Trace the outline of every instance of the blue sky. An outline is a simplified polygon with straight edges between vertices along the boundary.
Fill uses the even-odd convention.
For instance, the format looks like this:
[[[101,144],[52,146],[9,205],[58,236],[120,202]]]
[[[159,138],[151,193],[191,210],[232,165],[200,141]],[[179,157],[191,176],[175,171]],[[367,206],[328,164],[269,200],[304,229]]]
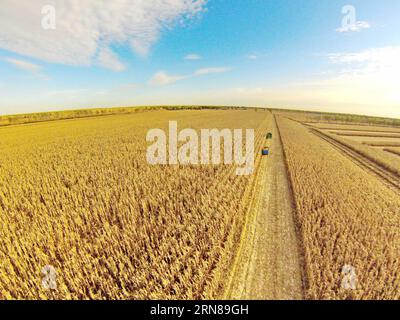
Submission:
[[[128,105],[181,104],[240,105],[296,108],[400,117],[400,10],[400,2],[396,0],[361,0],[343,1],[321,0],[163,0],[119,0],[113,1],[97,0],[81,2],[74,0],[34,0],[22,5],[10,0],[2,0],[0,17],[0,114],[7,114],[87,107],[100,107]],[[354,11],[342,10],[345,5],[351,5]]]

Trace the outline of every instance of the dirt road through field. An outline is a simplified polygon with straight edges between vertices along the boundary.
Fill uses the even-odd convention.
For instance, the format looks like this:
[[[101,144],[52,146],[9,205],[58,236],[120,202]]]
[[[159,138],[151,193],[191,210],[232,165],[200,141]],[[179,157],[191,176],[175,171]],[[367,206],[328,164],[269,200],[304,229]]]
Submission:
[[[302,269],[301,256],[299,249],[292,206],[292,200],[285,165],[283,151],[278,131],[274,120],[273,137],[271,143],[271,155],[263,159],[257,190],[261,194],[253,195],[259,199],[254,207],[253,217],[248,223],[246,228],[243,246],[239,253],[229,288],[226,294],[226,298],[231,299],[303,299]]]

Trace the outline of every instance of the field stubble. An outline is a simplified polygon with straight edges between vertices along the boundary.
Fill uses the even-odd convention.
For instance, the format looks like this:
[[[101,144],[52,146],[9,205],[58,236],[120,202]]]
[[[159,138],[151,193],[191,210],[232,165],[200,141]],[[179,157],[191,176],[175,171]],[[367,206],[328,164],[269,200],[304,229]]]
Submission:
[[[294,213],[292,192],[289,185],[280,135],[275,120],[271,121],[271,131],[274,138],[266,142],[270,147],[270,155],[263,158],[260,167],[260,172],[257,178],[256,191],[253,195],[253,205],[248,212],[240,247],[235,262],[235,267],[231,275],[225,298],[230,299],[289,300],[299,300],[304,298],[302,251],[298,239]]]

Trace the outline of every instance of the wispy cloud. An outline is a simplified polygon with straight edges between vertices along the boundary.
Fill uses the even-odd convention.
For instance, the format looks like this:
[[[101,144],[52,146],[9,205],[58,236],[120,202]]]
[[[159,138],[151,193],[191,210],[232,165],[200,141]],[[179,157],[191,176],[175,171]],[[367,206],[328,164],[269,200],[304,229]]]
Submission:
[[[116,54],[109,48],[105,48],[101,50],[100,51],[97,60],[98,64],[106,68],[116,72],[121,72],[125,70],[126,66],[121,62]]]
[[[41,70],[41,66],[29,62],[24,60],[12,58],[5,58],[5,62],[6,61],[11,64],[20,69],[26,71],[33,73],[39,73]]]
[[[366,21],[357,21],[356,23],[347,25],[336,29],[336,31],[340,33],[355,32],[359,32],[365,29],[370,29],[371,27],[370,23]]]
[[[155,85],[166,85],[174,83],[180,80],[182,80],[188,77],[189,76],[170,75],[163,71],[160,71],[155,74],[149,82],[150,84]]]
[[[232,70],[232,68],[228,67],[214,67],[212,68],[205,68],[199,69],[190,74],[184,75],[170,75],[164,71],[157,72],[152,78],[149,82],[150,84],[155,85],[166,85],[170,84],[186,79],[205,75],[223,73],[228,72]]]
[[[346,53],[332,53],[327,55],[328,59],[334,64],[345,66],[348,69],[343,69],[342,71],[350,70],[352,73],[363,74],[370,74],[383,73],[386,75],[393,75],[389,78],[400,77],[400,46],[389,46],[391,47],[373,48],[358,52]]]
[[[140,55],[146,55],[152,46],[159,38],[163,30],[183,21],[188,21],[205,10],[207,0],[148,0],[144,1],[130,0],[119,1],[97,0],[78,1],[74,0],[55,0],[49,2],[54,5],[56,12],[57,24],[55,30],[43,30],[41,24],[42,17],[41,8],[50,3],[46,0],[38,0],[19,3],[13,0],[1,0],[0,15],[1,26],[0,31],[0,47],[19,54],[43,60],[48,62],[72,65],[92,65],[98,56],[98,63],[105,67],[113,70],[120,71],[124,68],[118,58],[110,49],[113,44],[129,44],[134,52]]]
[[[251,60],[259,60],[259,59],[267,57],[269,54],[265,52],[252,52],[246,56],[246,59]]]
[[[202,59],[201,55],[194,53],[190,53],[192,54],[187,54],[184,58],[184,60],[198,60]]]
[[[20,59],[8,57],[8,58],[3,59],[7,62],[15,67],[28,73],[38,78],[45,79],[49,79],[47,78],[49,77],[42,73],[42,68],[41,66],[22,59]]]
[[[197,76],[200,75],[205,75],[210,74],[223,73],[228,72],[232,70],[232,68],[228,67],[216,67],[212,68],[205,68],[199,69],[193,73]]]

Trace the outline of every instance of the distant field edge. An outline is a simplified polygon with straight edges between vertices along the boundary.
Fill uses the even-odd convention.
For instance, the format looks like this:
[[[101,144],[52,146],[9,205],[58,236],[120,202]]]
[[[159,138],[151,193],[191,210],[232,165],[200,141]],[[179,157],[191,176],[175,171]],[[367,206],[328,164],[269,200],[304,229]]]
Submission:
[[[393,117],[382,117],[376,116],[355,114],[339,113],[300,110],[286,109],[281,109],[271,108],[271,111],[276,112],[274,111],[280,112],[284,115],[289,113],[291,117],[295,116],[299,117],[303,117],[307,115],[307,119],[303,119],[302,122],[313,123],[340,124],[367,125],[366,126],[370,125],[391,126],[400,127],[400,119]]]
[[[268,110],[268,108],[260,107],[230,106],[194,105],[184,105],[164,106],[143,106],[121,107],[102,108],[84,109],[79,109],[59,111],[54,111],[34,113],[10,115],[4,115],[0,116],[0,127],[4,127],[16,125],[35,123],[52,121],[65,120],[113,115],[132,114],[142,112],[165,110],[169,111],[184,110],[242,110],[247,109],[264,110]]]

